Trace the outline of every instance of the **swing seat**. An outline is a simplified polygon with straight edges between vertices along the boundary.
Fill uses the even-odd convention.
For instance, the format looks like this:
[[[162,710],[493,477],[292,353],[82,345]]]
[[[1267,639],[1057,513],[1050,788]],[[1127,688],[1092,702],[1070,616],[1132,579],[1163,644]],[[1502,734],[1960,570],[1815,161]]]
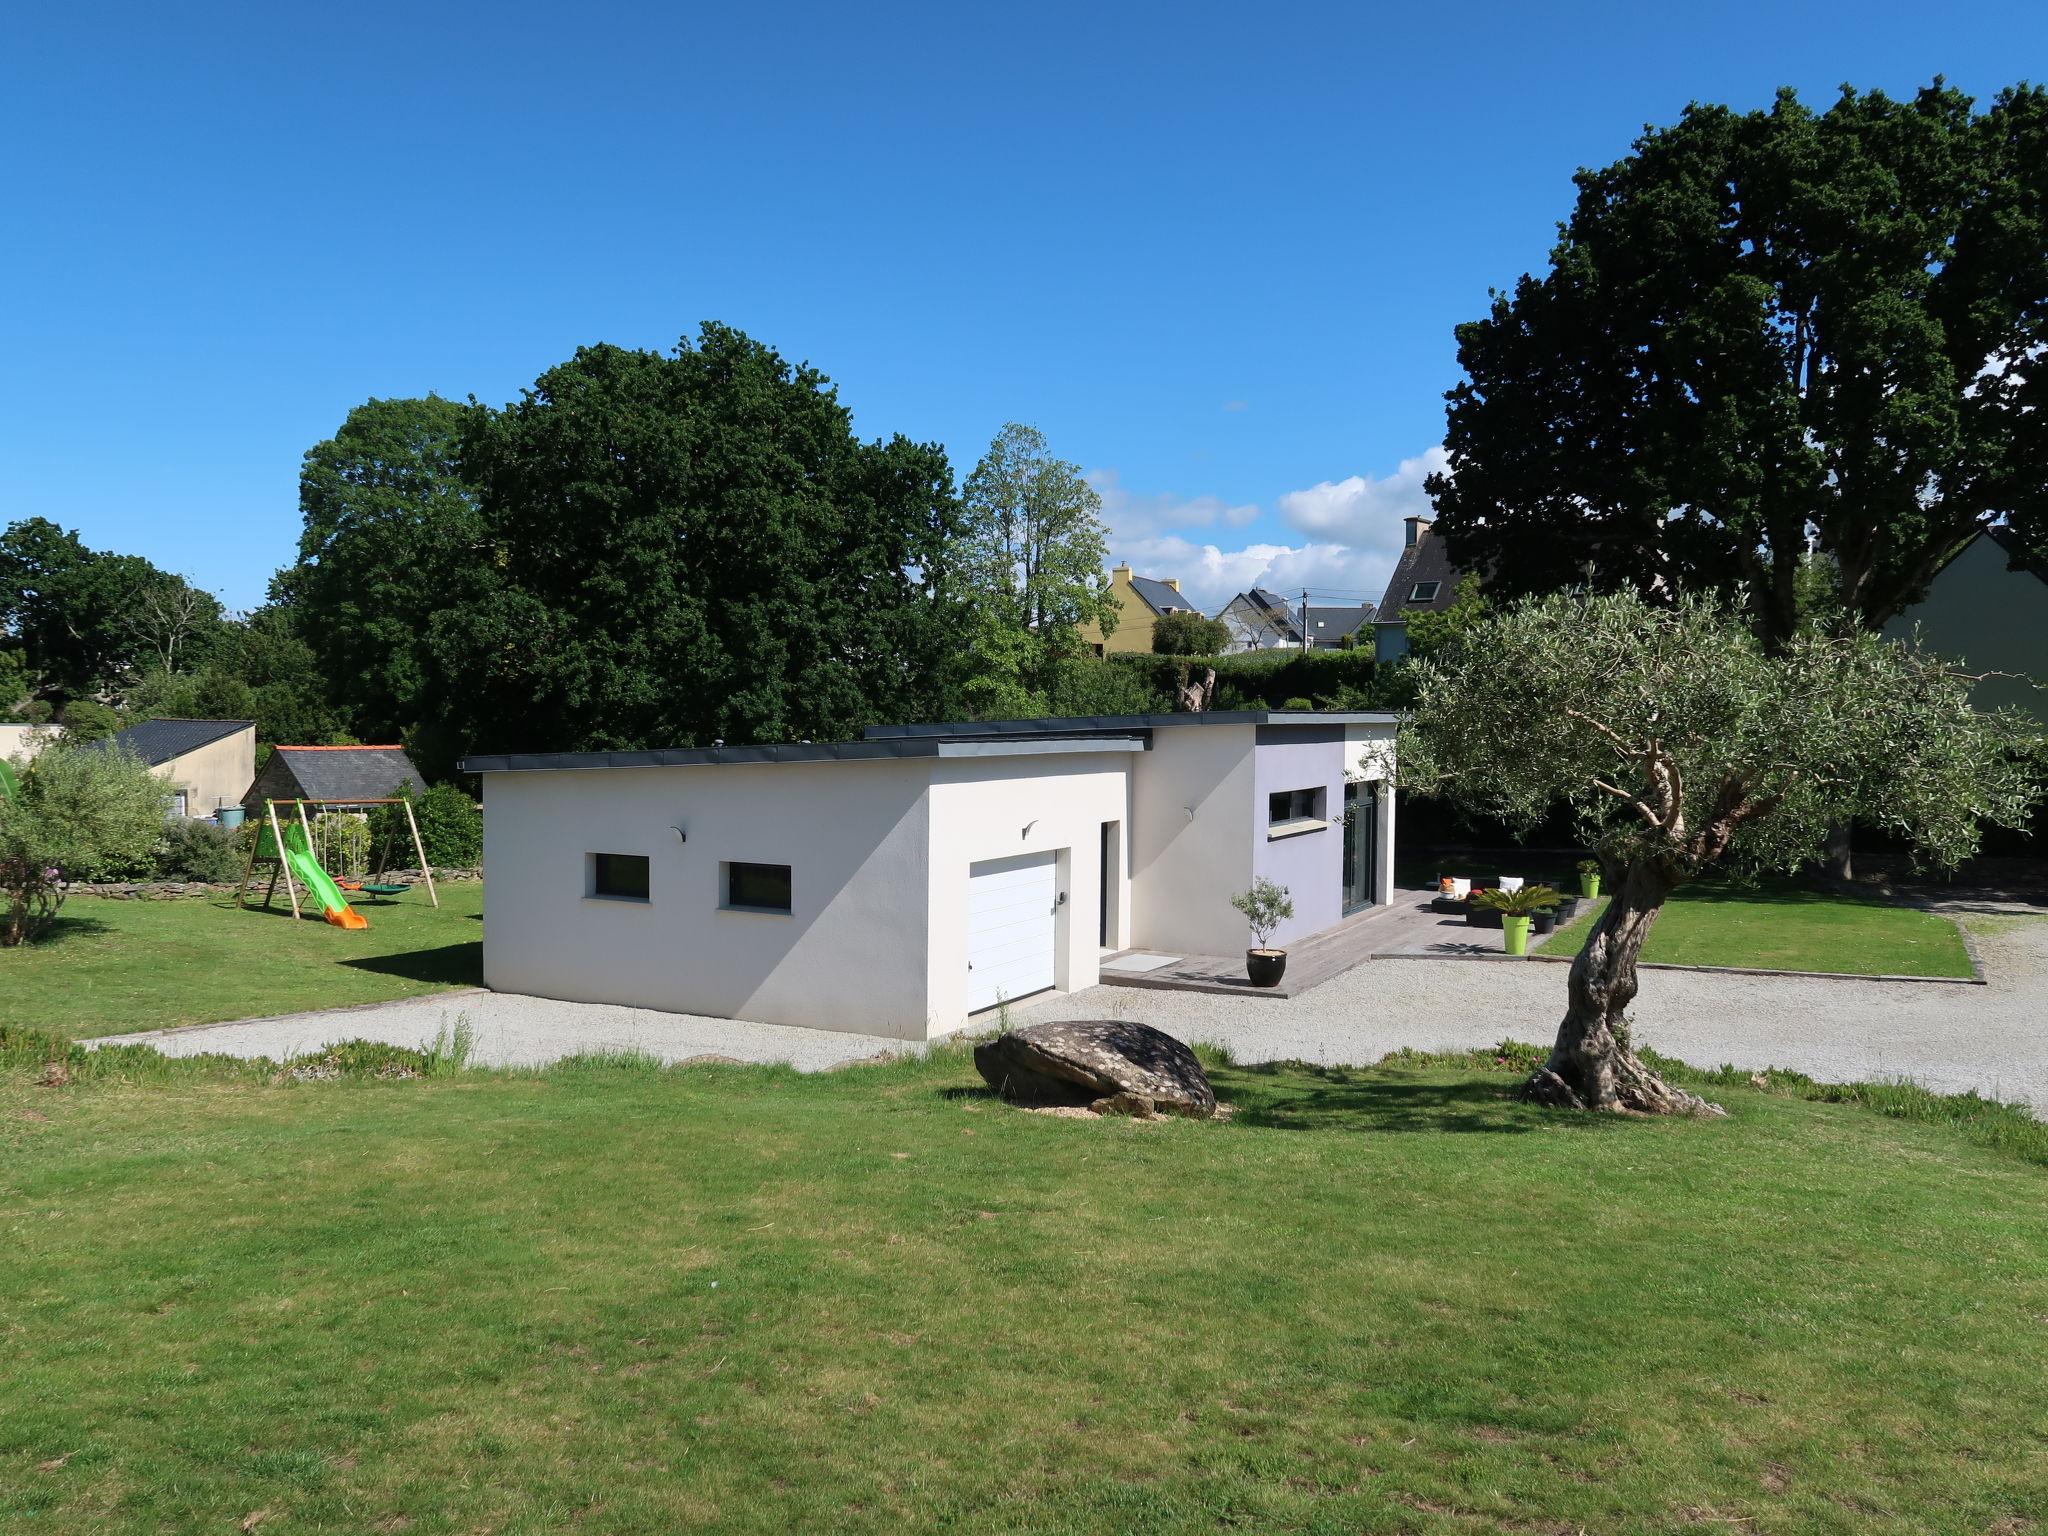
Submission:
[[[391,896],[405,893],[411,888],[403,884],[360,882],[354,888],[366,894],[377,896]]]

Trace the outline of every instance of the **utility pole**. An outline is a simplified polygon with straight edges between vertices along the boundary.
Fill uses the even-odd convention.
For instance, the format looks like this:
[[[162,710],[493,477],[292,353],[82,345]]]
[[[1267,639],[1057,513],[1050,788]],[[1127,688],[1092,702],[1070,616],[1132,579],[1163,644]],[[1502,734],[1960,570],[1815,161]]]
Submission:
[[[1308,591],[1304,588],[1301,593],[1300,622],[1299,626],[1301,638],[1301,654],[1305,656],[1309,650],[1308,607]]]

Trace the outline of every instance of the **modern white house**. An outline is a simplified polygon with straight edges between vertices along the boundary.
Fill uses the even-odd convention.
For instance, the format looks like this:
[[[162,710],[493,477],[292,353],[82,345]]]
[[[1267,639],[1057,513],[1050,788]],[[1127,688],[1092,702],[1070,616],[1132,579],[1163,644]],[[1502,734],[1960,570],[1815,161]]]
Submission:
[[[1095,985],[1102,956],[1133,947],[1183,954],[1233,955],[1251,942],[1229,898],[1261,875],[1289,887],[1297,914],[1275,937],[1288,945],[1392,898],[1392,715],[1346,713],[1238,712],[878,727],[856,742],[724,748],[473,756],[462,765],[485,783],[485,983],[494,990],[924,1040],[947,1034],[1001,1002]]]

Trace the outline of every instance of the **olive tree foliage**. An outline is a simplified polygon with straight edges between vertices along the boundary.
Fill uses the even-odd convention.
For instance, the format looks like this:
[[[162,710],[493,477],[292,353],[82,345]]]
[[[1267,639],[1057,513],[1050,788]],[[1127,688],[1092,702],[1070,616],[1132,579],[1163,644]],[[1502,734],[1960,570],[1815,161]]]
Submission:
[[[1666,607],[1629,594],[1530,598],[1482,621],[1416,666],[1417,702],[1401,731],[1397,757],[1402,785],[1525,828],[1568,801],[1598,856],[1611,900],[1570,969],[1567,1009],[1548,1062],[1530,1080],[1530,1096],[1559,1105],[1658,1112],[1707,1107],[1660,1081],[1636,1056],[1629,1017],[1641,948],[1669,893],[1710,870],[1793,872],[1819,854],[1830,825],[1850,818],[1898,834],[1930,866],[1949,867],[1976,850],[1980,825],[2022,826],[2037,790],[2025,762],[2028,728],[2017,716],[1977,714],[1968,703],[1968,679],[1916,646],[1809,628],[1768,652],[1728,603],[1692,595]]]
[[[10,793],[0,785],[0,930],[0,947],[14,947],[36,936],[54,919],[63,899],[63,881],[103,866],[147,861],[163,831],[167,806],[167,787],[133,755],[117,750],[87,747],[59,737],[45,745],[34,760],[18,772],[18,788]]]
[[[1683,591],[1739,592],[1752,626],[1774,645],[1800,628],[1800,577],[1810,535],[1836,574],[1841,620],[1874,629],[1914,601],[1950,554],[1978,530],[2005,518],[2023,538],[2048,543],[2048,420],[2048,89],[2017,86],[1983,106],[1938,82],[1907,100],[1849,90],[1821,113],[1784,91],[1766,112],[1694,104],[1675,125],[1647,132],[1621,162],[1577,173],[1577,201],[1542,276],[1526,276],[1457,334],[1465,380],[1448,395],[1448,470],[1428,482],[1451,556],[1507,596],[1590,585],[1665,597]]]

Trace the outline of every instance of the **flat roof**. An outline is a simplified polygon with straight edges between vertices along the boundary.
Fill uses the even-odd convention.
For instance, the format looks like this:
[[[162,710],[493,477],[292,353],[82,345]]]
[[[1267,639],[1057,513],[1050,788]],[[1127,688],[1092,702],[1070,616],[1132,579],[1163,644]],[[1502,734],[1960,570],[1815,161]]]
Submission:
[[[970,741],[896,737],[847,742],[779,744],[725,747],[541,753],[478,754],[463,758],[457,767],[469,773],[738,765],[923,758],[927,759],[1143,751],[1149,749],[1149,736],[1130,731],[1128,721],[1121,735],[1062,736],[1042,734],[1023,739]]]
[[[1390,713],[1330,711],[1247,710],[1094,717],[1055,717],[1032,719],[872,726],[864,734],[866,740],[1008,736],[1068,735],[1104,731],[1219,725],[1300,725],[1397,724],[1399,717]]]

